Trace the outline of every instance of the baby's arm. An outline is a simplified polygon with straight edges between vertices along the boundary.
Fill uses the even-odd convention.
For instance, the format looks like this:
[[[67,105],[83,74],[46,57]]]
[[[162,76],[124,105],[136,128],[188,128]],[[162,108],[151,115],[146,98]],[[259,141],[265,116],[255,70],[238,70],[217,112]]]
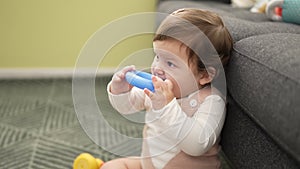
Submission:
[[[152,111],[148,112],[146,117],[146,121],[151,123],[146,124],[154,130],[152,131],[162,132],[166,135],[173,140],[177,140],[179,147],[180,145],[181,150],[190,155],[194,156],[198,156],[203,154],[209,150],[216,143],[222,129],[225,117],[225,102],[221,97],[217,95],[213,95],[207,96],[207,92],[203,91],[205,98],[201,98],[201,102],[203,100],[198,110],[192,117],[188,117],[185,112],[184,113],[174,96],[172,90],[173,86],[171,82],[167,80],[163,81],[160,78],[154,77],[152,78],[155,89],[155,94],[146,89],[144,91],[149,97],[151,99],[153,108]]]
[[[148,114],[147,118],[157,118],[160,119],[148,125],[154,128],[155,132],[156,131],[164,132],[171,140],[176,140],[181,150],[190,155],[194,156],[198,156],[203,154],[209,150],[216,143],[219,136],[224,123],[225,113],[224,108],[225,104],[221,97],[216,95],[213,95],[206,97],[196,113],[192,117],[188,117],[183,111],[178,103],[175,99],[171,101],[168,105],[159,110],[151,112]]]
[[[177,140],[178,144],[182,151],[190,155],[194,156],[198,156],[203,154],[209,150],[216,143],[222,129],[225,117],[225,103],[221,97],[217,95],[211,95],[206,97],[201,104],[198,110],[192,117],[188,117],[174,97],[169,103],[168,101],[162,108],[160,103],[165,103],[167,102],[158,101],[155,99],[156,94],[150,92],[149,97],[152,98],[152,102],[154,109],[150,112],[148,114],[146,121],[151,121],[151,119],[159,119],[151,123],[153,124],[148,124],[148,126],[153,128],[155,131],[162,132],[167,135],[167,137],[173,140]],[[155,104],[159,104],[157,105],[162,109],[155,109]],[[165,98],[170,94],[164,94]],[[154,91],[157,91],[156,87]]]
[[[119,112],[123,114],[127,114],[134,113],[138,111],[142,110],[145,108],[144,104],[145,96],[142,90],[136,88],[131,86],[125,79],[125,74],[129,71],[135,70],[134,66],[127,66],[120,71],[115,73],[110,83],[108,84],[107,89],[109,100],[112,106]]]
[[[201,105],[197,112],[195,113],[193,117],[187,117],[182,125],[177,127],[181,130],[177,139],[181,140],[180,145],[181,149],[188,154],[196,156],[201,155],[208,151],[213,145],[217,143],[217,139],[219,138],[224,122],[225,118],[225,103],[221,97],[217,95],[212,95],[207,97]]]

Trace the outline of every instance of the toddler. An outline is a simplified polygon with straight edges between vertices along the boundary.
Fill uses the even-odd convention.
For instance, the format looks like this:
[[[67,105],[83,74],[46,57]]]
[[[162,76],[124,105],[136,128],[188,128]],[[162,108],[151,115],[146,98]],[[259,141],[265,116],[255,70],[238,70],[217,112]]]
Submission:
[[[153,44],[154,51],[156,55],[151,67],[152,79],[155,90],[155,93],[147,89],[142,90],[128,84],[125,78],[126,72],[135,70],[135,66],[127,66],[120,71],[115,73],[107,88],[112,106],[121,113],[128,114],[143,110],[146,110],[144,133],[143,134],[143,145],[141,157],[132,157],[116,159],[105,163],[101,169],[201,169],[220,168],[220,162],[218,158],[220,134],[225,118],[225,98],[215,85],[210,85],[218,78],[220,70],[218,63],[225,65],[227,63],[233,43],[230,35],[219,16],[213,12],[196,9],[181,9],[174,12],[164,20],[158,29],[154,37]],[[217,54],[217,58],[212,56],[207,47],[206,43],[194,33],[192,27],[196,27],[207,38]],[[186,26],[190,24],[194,26]]]

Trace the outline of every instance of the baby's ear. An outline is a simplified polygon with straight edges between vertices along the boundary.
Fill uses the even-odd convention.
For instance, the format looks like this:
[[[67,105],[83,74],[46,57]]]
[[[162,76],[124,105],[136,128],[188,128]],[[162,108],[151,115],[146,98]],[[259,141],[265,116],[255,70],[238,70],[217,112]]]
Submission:
[[[202,72],[199,80],[200,85],[204,86],[205,85],[211,83],[214,78],[215,77],[217,72],[215,68],[210,66],[210,67],[207,68],[206,71]]]

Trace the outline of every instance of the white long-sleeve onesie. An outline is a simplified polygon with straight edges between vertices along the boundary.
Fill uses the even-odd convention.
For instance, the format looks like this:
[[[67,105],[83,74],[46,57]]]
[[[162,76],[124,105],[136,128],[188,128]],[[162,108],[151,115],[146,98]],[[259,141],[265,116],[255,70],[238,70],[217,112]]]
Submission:
[[[198,96],[194,94],[182,99],[174,99],[168,104],[160,110],[153,110],[152,107],[150,98],[145,95],[143,91],[134,87],[130,92],[118,95],[114,95],[109,91],[110,83],[108,86],[109,99],[113,107],[121,113],[128,114],[136,112],[145,109],[147,111],[145,120],[144,143],[142,155],[146,157],[148,156],[152,158],[144,158],[151,161],[152,168],[161,169],[175,164],[179,168],[193,168],[197,165],[197,168],[216,168],[220,165],[217,159],[218,147],[218,140],[225,118],[225,101],[218,95],[208,95],[201,104],[194,98]],[[144,168],[148,169],[147,163],[145,161]],[[183,159],[182,154],[189,157]],[[177,163],[184,165],[180,167]],[[178,160],[183,160],[182,162],[178,162]],[[194,160],[196,164],[192,164]]]

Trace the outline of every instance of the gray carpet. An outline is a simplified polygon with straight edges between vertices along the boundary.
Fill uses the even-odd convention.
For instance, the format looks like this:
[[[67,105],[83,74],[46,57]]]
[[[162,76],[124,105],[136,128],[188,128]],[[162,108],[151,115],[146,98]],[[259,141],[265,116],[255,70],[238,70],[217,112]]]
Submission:
[[[33,169],[38,168],[61,169],[65,168],[70,169],[76,156],[83,152],[87,152],[106,161],[118,157],[118,155],[113,154],[103,149],[90,140],[81,127],[78,121],[74,108],[72,98],[72,79],[39,79],[35,80],[0,80],[0,169]],[[97,97],[97,102],[106,119],[113,128],[123,134],[133,137],[141,137],[143,125],[139,124],[132,124],[127,120],[121,117],[116,111],[112,109],[107,99],[105,87],[110,77],[96,78],[96,93],[103,93]],[[132,151],[139,153],[140,149],[133,145],[119,141],[103,130],[103,139],[113,143],[111,147],[121,152]],[[229,168],[222,156],[221,157],[223,162],[224,168]]]

